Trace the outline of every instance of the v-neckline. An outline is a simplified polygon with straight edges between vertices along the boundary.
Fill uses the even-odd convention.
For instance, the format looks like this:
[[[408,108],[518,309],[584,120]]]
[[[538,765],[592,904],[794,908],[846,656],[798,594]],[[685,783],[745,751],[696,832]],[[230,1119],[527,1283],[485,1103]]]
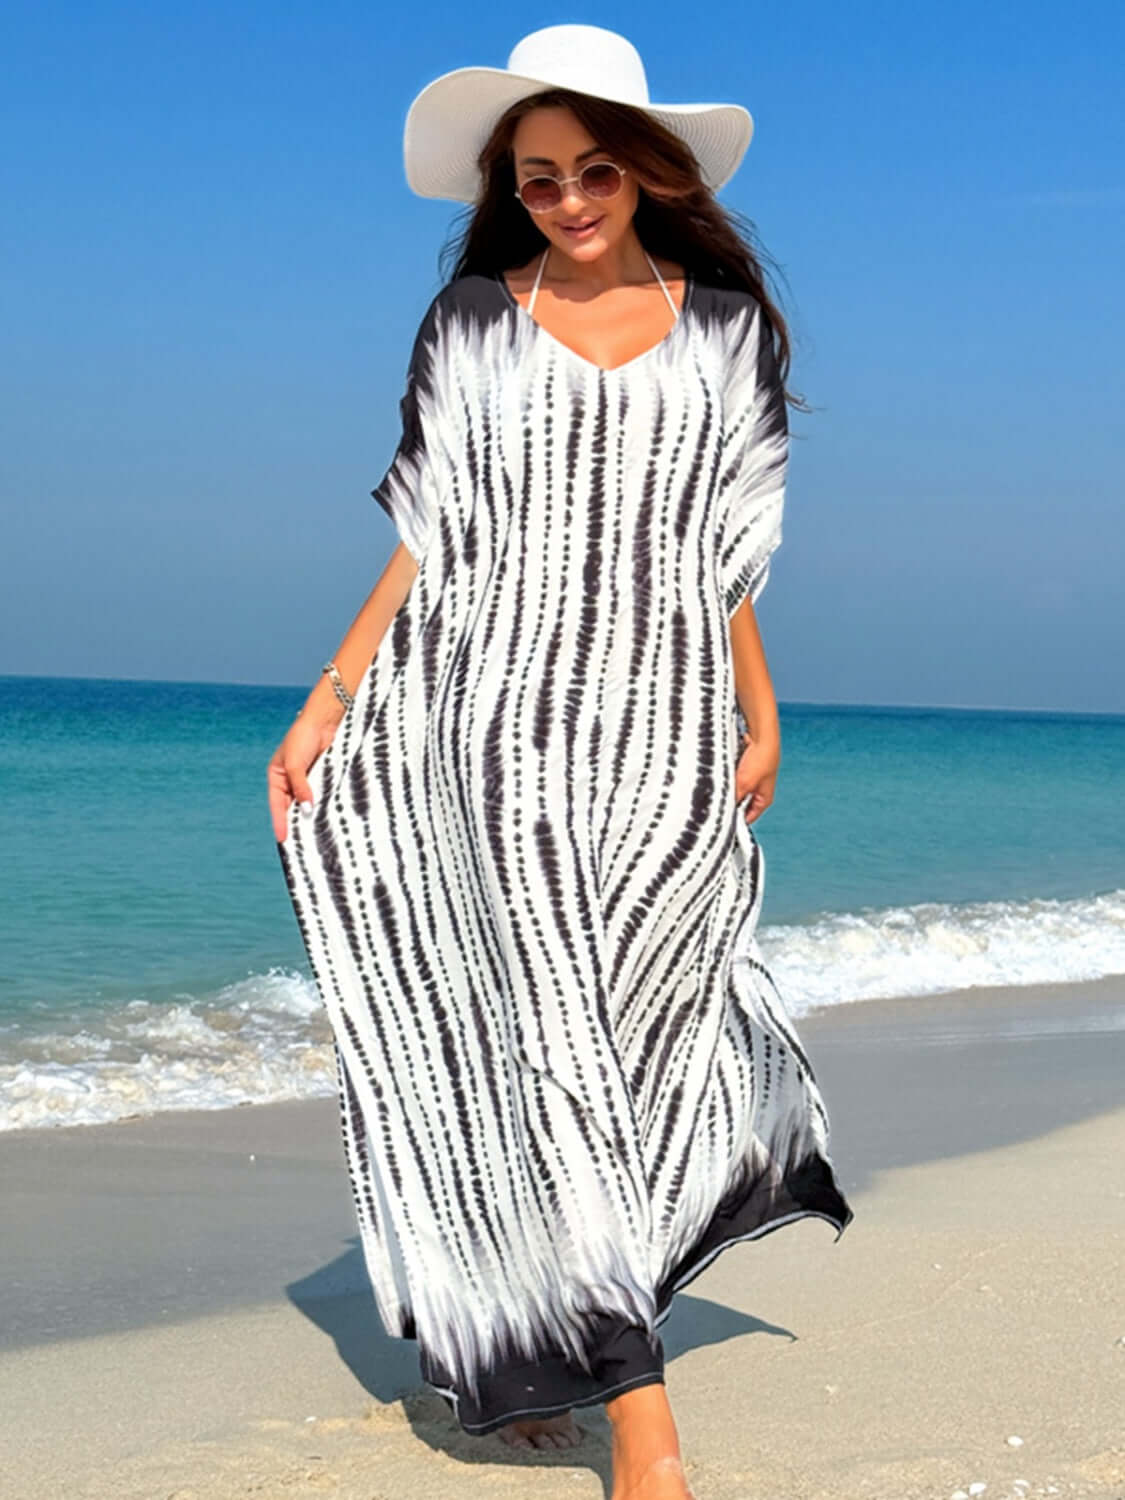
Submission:
[[[605,367],[582,355],[549,331],[518,301],[508,284],[503,269],[494,274],[504,293],[518,314],[522,315],[539,333],[584,367],[603,375],[613,375],[630,368],[660,351],[674,338],[687,311],[694,285],[694,277],[690,269],[684,268],[684,294],[673,325],[660,340],[623,363],[612,367]]]

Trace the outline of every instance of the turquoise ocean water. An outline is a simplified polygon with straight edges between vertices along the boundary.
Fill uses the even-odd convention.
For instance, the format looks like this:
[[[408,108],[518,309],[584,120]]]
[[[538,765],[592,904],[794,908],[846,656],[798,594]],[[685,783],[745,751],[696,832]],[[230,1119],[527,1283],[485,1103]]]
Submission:
[[[202,1108],[334,1092],[331,1032],[311,979],[285,886],[266,805],[266,764],[309,689],[61,678],[0,677],[0,781],[6,801],[0,911],[0,1130],[95,1122],[171,1108]],[[794,1019],[816,1007],[972,986],[1086,979],[1125,971],[1125,716],[782,704],[783,759],[775,804],[753,826],[767,862],[760,946]]]

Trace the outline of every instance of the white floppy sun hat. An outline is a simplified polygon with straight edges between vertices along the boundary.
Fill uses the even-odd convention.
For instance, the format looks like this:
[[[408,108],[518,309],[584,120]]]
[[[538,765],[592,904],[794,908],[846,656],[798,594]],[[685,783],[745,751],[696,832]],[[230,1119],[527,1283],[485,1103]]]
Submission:
[[[481,187],[476,158],[502,114],[517,101],[548,88],[562,88],[639,108],[688,144],[699,163],[704,182],[714,192],[734,175],[750,142],[754,128],[751,113],[736,104],[651,104],[644,66],[638,51],[625,37],[600,27],[580,24],[562,24],[539,29],[522,38],[511,51],[506,68],[479,66],[460,68],[437,77],[416,96],[407,114],[404,138],[405,171],[410,188],[420,196],[474,203]]]

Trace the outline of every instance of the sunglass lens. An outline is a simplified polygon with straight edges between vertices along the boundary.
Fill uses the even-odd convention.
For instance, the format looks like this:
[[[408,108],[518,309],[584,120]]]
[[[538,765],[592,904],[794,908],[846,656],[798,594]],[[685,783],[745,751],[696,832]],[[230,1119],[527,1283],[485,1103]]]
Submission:
[[[611,197],[617,193],[621,185],[621,174],[615,165],[603,162],[589,165],[582,171],[580,184],[584,193],[589,197],[602,199]]]
[[[543,212],[558,206],[562,199],[562,194],[558,182],[549,177],[541,176],[525,180],[520,187],[520,195],[527,208],[534,212]]]

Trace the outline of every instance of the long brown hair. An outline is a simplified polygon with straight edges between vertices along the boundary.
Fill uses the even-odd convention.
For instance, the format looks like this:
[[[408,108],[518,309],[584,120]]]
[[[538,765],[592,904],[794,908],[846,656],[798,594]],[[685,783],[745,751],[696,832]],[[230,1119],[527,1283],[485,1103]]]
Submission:
[[[441,251],[440,266],[450,281],[472,274],[493,275],[525,264],[549,242],[517,199],[512,143],[517,122],[534,108],[559,105],[570,109],[602,147],[633,172],[639,183],[639,199],[633,223],[642,244],[649,253],[680,263],[704,284],[748,291],[759,301],[769,324],[782,385],[787,383],[791,353],[787,324],[767,286],[763,262],[776,272],[776,265],[759,244],[756,227],[750,219],[721,205],[702,179],[697,160],[686,143],[641,109],[561,89],[549,89],[521,99],[503,114],[477,158],[483,190]],[[785,390],[786,400],[801,410],[809,410],[803,399]]]

